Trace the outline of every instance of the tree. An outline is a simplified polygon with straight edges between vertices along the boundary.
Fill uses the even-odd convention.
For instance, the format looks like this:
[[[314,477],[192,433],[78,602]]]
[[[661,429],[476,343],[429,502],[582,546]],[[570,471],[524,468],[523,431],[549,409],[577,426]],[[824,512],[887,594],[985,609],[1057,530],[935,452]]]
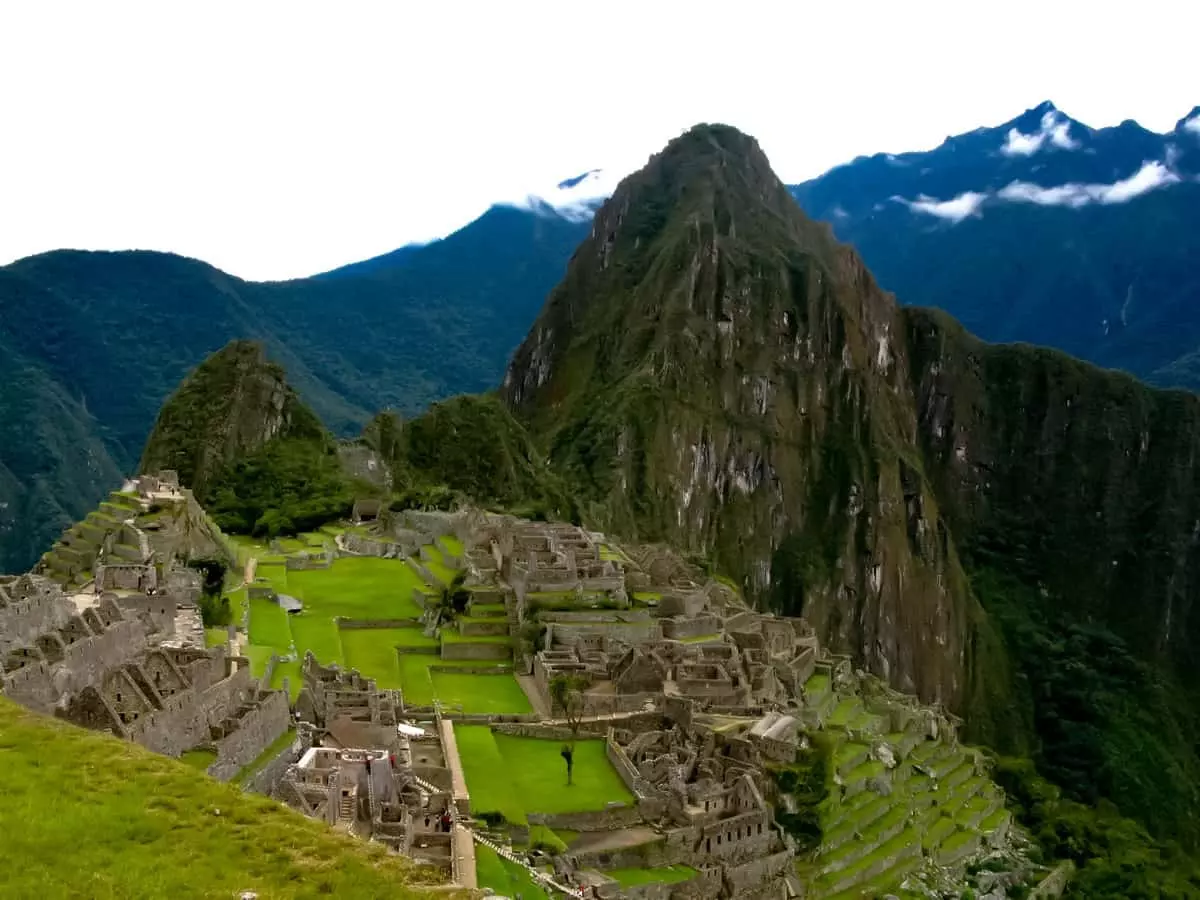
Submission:
[[[437,612],[437,625],[445,625],[451,623],[460,614],[465,612],[469,594],[464,588],[466,573],[459,573],[442,591],[438,599]]]
[[[573,756],[586,701],[583,692],[587,685],[586,679],[573,675],[555,675],[548,686],[553,710],[559,710],[566,721],[570,732],[570,741],[564,745],[560,753],[566,763],[568,787],[572,784],[573,768]]]

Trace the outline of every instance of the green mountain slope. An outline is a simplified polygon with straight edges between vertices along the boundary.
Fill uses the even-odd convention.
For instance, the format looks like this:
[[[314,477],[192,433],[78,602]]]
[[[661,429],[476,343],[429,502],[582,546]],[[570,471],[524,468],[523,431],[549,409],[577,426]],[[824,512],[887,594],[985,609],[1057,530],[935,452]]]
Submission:
[[[60,250],[0,267],[0,346],[7,376],[2,404],[23,406],[23,413],[0,418],[0,570],[19,571],[31,565],[63,525],[83,514],[133,470],[162,402],[196,364],[233,339],[260,340],[271,359],[285,366],[297,391],[336,435],[356,434],[378,408],[391,407],[411,414],[448,395],[491,388],[546,293],[560,275],[583,225],[500,208],[438,245],[355,270],[281,283],[248,283],[195,260],[151,252],[91,253]],[[43,510],[19,536],[10,527],[17,507]]]
[[[1199,565],[1195,461],[1200,447],[1200,399],[1156,390],[1050,351],[981,344],[945,316],[897,306],[875,283],[856,254],[799,212],[752,140],[724,126],[700,126],[675,141],[617,189],[513,360],[502,393],[577,493],[584,519],[642,540],[665,540],[710,559],[760,600],[809,618],[824,641],[899,687],[948,704],[967,718],[969,732],[1003,751],[1029,754],[1076,800],[1110,799],[1164,836],[1195,846],[1200,801],[1194,649],[1199,630],[1192,611]]]
[[[327,521],[348,514],[356,493],[372,490],[351,478],[339,461],[335,440],[287,382],[283,368],[267,360],[261,344],[236,340],[208,358],[190,374],[164,404],[144,450],[139,471],[151,473],[166,469],[176,470],[182,485],[192,489],[221,528],[239,533],[274,535],[312,529]]]

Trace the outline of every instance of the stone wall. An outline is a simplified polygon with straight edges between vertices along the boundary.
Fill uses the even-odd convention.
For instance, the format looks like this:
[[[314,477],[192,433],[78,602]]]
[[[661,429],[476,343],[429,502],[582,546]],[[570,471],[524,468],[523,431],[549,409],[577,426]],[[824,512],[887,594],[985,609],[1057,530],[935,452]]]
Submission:
[[[46,579],[28,577],[20,582],[22,591],[29,591],[28,596],[13,596],[8,593],[9,588],[16,592],[18,581],[13,581],[8,586],[0,585],[0,625],[0,657],[14,647],[31,644],[39,634],[61,628],[76,611],[74,604]]]
[[[791,872],[795,856],[792,851],[785,850],[773,854],[756,858],[735,866],[727,866],[723,872],[725,885],[733,897],[739,897],[771,880],[785,876]]]
[[[718,634],[721,630],[721,621],[714,615],[703,615],[692,618],[671,618],[662,620],[661,627],[663,637],[678,640],[684,640],[701,636]]]
[[[404,547],[390,540],[370,537],[347,530],[342,537],[342,541],[345,548],[352,553],[360,555],[388,558],[394,558],[406,555]]]
[[[209,741],[211,737],[209,729],[210,724],[218,724],[233,713],[251,693],[253,688],[248,668],[239,668],[232,674],[205,689],[185,691],[164,699],[162,709],[153,710],[128,727],[129,737],[151,750],[169,756],[177,757],[187,750]]]
[[[146,629],[140,621],[130,620],[118,620],[109,624],[100,634],[80,639],[64,648],[62,662],[53,671],[54,686],[56,695],[75,693],[90,685],[100,683],[108,671],[133,660],[146,649]]]
[[[511,649],[508,643],[455,642],[453,643],[443,643],[441,649],[441,658],[446,659],[468,659],[473,660],[508,659],[511,654]]]
[[[178,604],[175,595],[163,593],[153,595],[139,594],[113,596],[117,606],[128,616],[135,617],[144,613],[148,615],[157,629],[168,633],[173,632]]]
[[[643,819],[637,808],[623,804],[615,804],[604,810],[587,812],[551,814],[529,813],[528,818],[530,824],[543,824],[554,829],[564,829],[585,832],[603,831],[634,827],[642,823]]]
[[[308,728],[301,728],[297,733],[295,740],[274,758],[255,773],[252,778],[243,785],[245,790],[270,796],[274,794],[288,768],[296,763],[312,744],[313,734]]]
[[[657,620],[646,621],[624,622],[580,623],[554,622],[547,624],[546,646],[551,647],[557,644],[572,645],[584,635],[600,635],[632,644],[656,641],[662,638],[662,628]]]
[[[727,859],[737,861],[764,854],[770,847],[775,836],[771,828],[770,815],[765,810],[747,812],[702,826],[701,833],[702,850],[705,856],[716,859]]]
[[[282,691],[274,691],[261,696],[254,707],[238,719],[236,730],[215,743],[219,758],[207,769],[210,775],[219,780],[226,781],[232,778],[245,766],[252,762],[288,729],[290,722],[288,698]]]

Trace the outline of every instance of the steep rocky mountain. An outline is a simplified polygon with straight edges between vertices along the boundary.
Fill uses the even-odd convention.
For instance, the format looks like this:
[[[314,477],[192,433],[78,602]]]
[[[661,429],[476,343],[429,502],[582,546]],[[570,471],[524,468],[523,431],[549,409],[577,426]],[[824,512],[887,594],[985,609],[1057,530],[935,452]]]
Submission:
[[[760,598],[775,590],[792,612],[803,611],[833,645],[856,647],[858,656],[908,690],[961,707],[969,687],[966,655],[975,612],[916,456],[917,418],[895,308],[850,249],[837,244],[828,228],[804,217],[751,138],[719,125],[691,130],[624,182],[602,210],[509,369],[503,395],[549,446],[552,461],[586,487],[584,512],[605,527],[712,555]]]
[[[1156,390],[1049,350],[981,344],[944,314],[903,307],[877,286],[858,254],[800,211],[753,140],[726,126],[700,126],[675,141],[617,188],[512,361],[501,393],[575,489],[584,520],[640,540],[666,540],[711,561],[763,601],[809,618],[824,640],[899,687],[945,703],[967,717],[970,732],[1004,750],[1028,753],[1078,798],[1108,797],[1161,831],[1192,843],[1200,804],[1193,655],[1200,513],[1195,461],[1200,444],[1200,398]]]
[[[943,308],[985,340],[1027,342],[1057,347],[1104,366],[1124,369],[1156,383],[1194,388],[1200,385],[1200,274],[1193,262],[1200,250],[1200,106],[1164,135],[1150,132],[1131,120],[1112,128],[1092,129],[1044,103],[1001,125],[951,137],[932,151],[866,156],[793,188],[793,194],[809,215],[831,222],[839,238],[855,245],[880,281],[905,303]]]

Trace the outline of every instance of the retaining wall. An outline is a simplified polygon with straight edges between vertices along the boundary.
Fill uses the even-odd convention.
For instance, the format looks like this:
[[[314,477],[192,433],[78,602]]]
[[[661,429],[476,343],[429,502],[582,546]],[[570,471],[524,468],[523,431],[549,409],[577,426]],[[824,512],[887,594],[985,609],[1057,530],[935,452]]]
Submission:
[[[213,778],[224,781],[230,780],[244,767],[252,762],[287,731],[290,724],[290,714],[287,696],[281,691],[274,691],[260,699],[256,707],[242,716],[235,731],[216,742],[218,758],[207,770]]]

